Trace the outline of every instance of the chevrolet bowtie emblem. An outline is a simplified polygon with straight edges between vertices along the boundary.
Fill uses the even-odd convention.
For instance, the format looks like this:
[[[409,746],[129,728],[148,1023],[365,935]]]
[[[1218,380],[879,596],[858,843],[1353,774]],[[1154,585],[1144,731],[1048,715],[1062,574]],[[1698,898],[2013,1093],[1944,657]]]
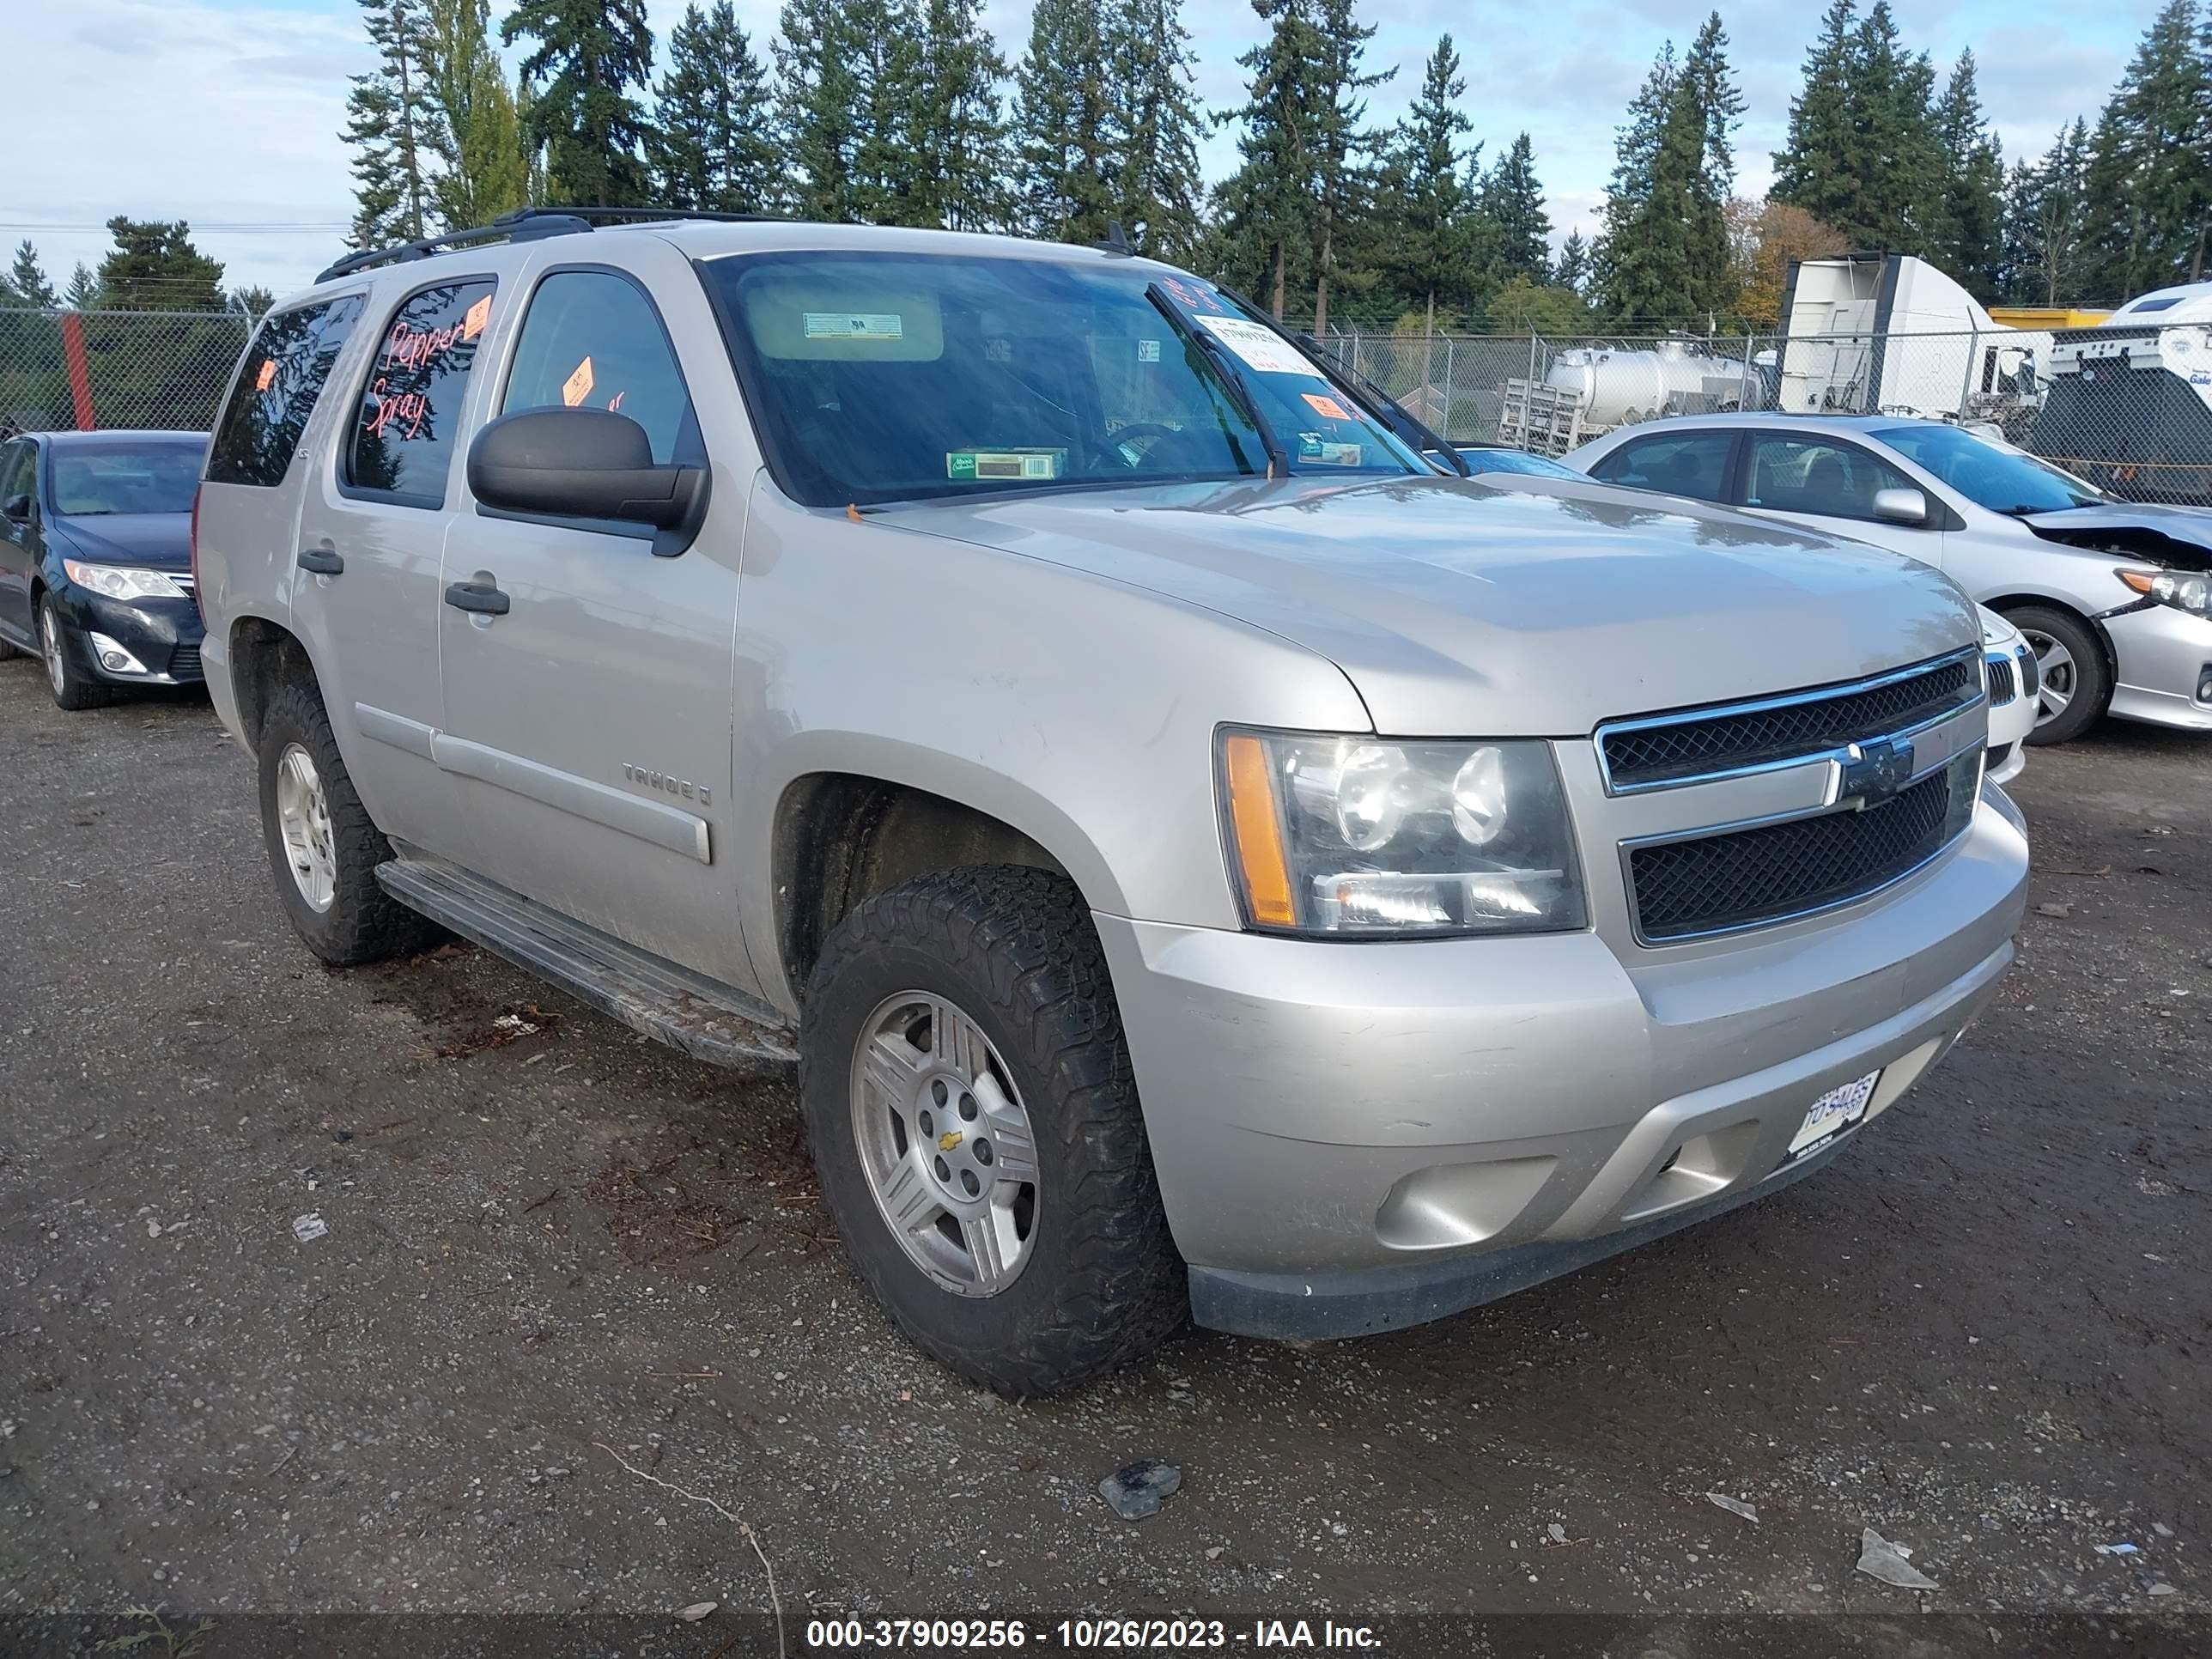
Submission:
[[[961,1131],[947,1131],[938,1139],[939,1152],[948,1153],[956,1149],[963,1141],[964,1136]]]
[[[1911,780],[1914,769],[1914,751],[1911,743],[1878,739],[1849,744],[1838,761],[1839,774],[1837,799],[1839,805],[1850,805],[1862,811],[1879,805],[1894,797]]]

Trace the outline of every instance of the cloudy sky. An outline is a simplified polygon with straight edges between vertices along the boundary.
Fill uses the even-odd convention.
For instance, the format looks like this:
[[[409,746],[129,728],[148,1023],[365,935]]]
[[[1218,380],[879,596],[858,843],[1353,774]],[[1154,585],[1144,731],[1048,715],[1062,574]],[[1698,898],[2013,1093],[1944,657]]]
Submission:
[[[352,207],[346,153],[338,138],[348,78],[368,61],[355,0],[69,0],[65,4],[12,7],[7,121],[13,164],[0,191],[0,240],[33,239],[58,286],[78,259],[97,264],[110,216],[190,220],[200,246],[226,263],[229,283],[297,288],[339,249]],[[1370,60],[1400,70],[1372,100],[1378,122],[1399,114],[1440,31],[1452,31],[1467,64],[1468,114],[1492,148],[1528,129],[1559,231],[1589,227],[1610,167],[1613,127],[1663,40],[1687,40],[1710,7],[1681,0],[1574,0],[1507,6],[1452,0],[1365,0],[1364,15],[1380,24]],[[2006,0],[1894,0],[1909,44],[1947,65],[1965,46],[1976,52],[1984,99],[2009,154],[2042,151],[2061,123],[2097,111],[2156,8],[2156,0],[2046,9]],[[1762,189],[1819,7],[1803,0],[1724,9],[1749,109],[1738,148],[1745,186]],[[1234,106],[1242,92],[1235,58],[1257,38],[1257,21],[1238,0],[1185,0],[1200,61],[1198,92],[1212,108]],[[988,0],[986,18],[1011,59],[1026,42],[1030,0]],[[740,15],[764,55],[778,0],[738,0]],[[1225,133],[1211,138],[1203,155],[1211,178],[1234,161]],[[657,38],[681,15],[681,0],[648,0]]]

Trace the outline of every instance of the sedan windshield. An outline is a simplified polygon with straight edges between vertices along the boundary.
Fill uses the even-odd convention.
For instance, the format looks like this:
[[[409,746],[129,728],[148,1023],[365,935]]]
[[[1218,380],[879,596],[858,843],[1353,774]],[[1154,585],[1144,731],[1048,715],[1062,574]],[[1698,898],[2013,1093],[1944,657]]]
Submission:
[[[204,453],[202,445],[151,441],[143,444],[112,443],[54,447],[49,459],[52,510],[62,517],[190,513]]]
[[[2014,516],[2094,505],[2107,499],[2092,486],[2021,451],[1989,441],[1956,426],[1927,424],[1876,430],[1871,434],[1908,459],[1931,472],[1984,508]]]
[[[1425,472],[1430,470],[1291,343],[1243,313],[1208,284],[1137,263],[1109,267],[1018,258],[848,252],[735,255],[703,266],[732,314],[733,350],[779,481],[802,502],[825,507],[1030,489],[1266,476],[1272,437],[1288,471],[1334,477]]]

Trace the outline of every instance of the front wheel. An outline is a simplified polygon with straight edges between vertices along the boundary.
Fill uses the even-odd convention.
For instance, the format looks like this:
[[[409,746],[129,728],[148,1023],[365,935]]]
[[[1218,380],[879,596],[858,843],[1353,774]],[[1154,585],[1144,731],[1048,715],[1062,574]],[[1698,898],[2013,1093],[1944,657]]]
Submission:
[[[909,1340],[957,1371],[1011,1397],[1037,1395],[1090,1379],[1143,1357],[1183,1321],[1188,1291],[1168,1231],[1104,958],[1080,895],[1066,878],[1034,869],[994,866],[932,875],[870,898],[837,926],[811,975],[801,1043],[803,1106],[825,1196],[858,1271]]]
[[[2101,643],[2088,624],[2070,612],[2048,606],[2025,606],[2005,613],[2023,635],[2037,660],[2040,683],[2035,726],[2025,741],[2040,746],[2065,743],[2079,736],[2102,716],[2112,694],[2113,682]]]
[[[94,675],[86,659],[87,644],[63,617],[51,592],[40,596],[38,619],[40,653],[52,701],[64,711],[75,712],[106,706],[115,700],[117,690]]]

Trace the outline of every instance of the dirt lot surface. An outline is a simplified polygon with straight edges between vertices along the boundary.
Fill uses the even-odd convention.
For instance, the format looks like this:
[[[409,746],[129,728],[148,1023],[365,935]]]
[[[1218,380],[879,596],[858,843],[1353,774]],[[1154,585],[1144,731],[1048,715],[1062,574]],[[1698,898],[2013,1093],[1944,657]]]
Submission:
[[[1067,1399],[1012,1405],[958,1384],[895,1339],[848,1269],[814,1193],[788,1074],[732,1078],[649,1044],[478,950],[451,945],[405,964],[331,975],[295,943],[270,888],[248,762],[191,697],[63,716],[24,659],[0,666],[0,1615],[161,1603],[183,1613],[434,1610],[754,1616],[770,1607],[757,1537],[793,1630],[810,1614],[1336,1613],[1887,1614],[1850,1626],[1871,1650],[1909,1652],[1927,1613],[2157,1615],[2212,1633],[2212,743],[2124,726],[2034,757],[2017,794],[2033,823],[2039,868],[2019,969],[1942,1069],[1819,1177],[1713,1224],[1468,1316],[1384,1339],[1297,1349],[1191,1333],[1145,1368]],[[1115,1466],[1150,1455],[1182,1467],[1183,1490],[1140,1525],[1115,1519],[1092,1489]],[[1865,1526],[1903,1544],[1938,1589],[1917,1595],[1854,1571]],[[1712,1492],[1755,1505],[1755,1524],[1708,1501]],[[1688,1634],[1620,1651],[1692,1651]]]

